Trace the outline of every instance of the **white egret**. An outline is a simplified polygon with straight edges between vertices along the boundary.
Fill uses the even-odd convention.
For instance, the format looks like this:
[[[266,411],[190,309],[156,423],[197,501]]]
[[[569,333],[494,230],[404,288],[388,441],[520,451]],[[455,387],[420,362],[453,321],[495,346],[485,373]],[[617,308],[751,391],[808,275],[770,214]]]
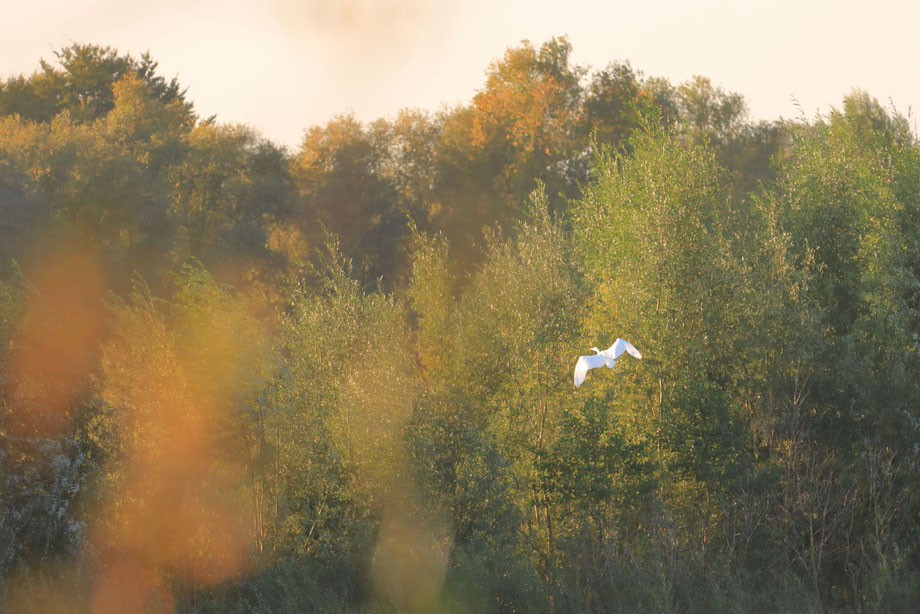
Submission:
[[[638,359],[642,358],[641,353],[630,343],[619,337],[608,349],[602,351],[595,347],[590,348],[597,353],[593,356],[589,355],[579,357],[576,363],[574,374],[574,383],[576,387],[583,383],[587,375],[587,371],[593,368],[604,366],[612,369],[616,364],[616,359],[625,352]]]

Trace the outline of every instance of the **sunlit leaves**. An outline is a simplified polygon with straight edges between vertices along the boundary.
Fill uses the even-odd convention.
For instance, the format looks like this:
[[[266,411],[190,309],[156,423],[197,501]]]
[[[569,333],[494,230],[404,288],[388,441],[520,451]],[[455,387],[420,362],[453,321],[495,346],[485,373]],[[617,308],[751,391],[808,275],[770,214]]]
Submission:
[[[102,118],[113,108],[116,96],[113,92],[113,84],[126,76],[135,76],[144,82],[154,97],[165,104],[176,103],[187,117],[192,117],[192,105],[184,99],[184,92],[175,78],[168,82],[156,73],[157,63],[146,52],[138,60],[129,55],[119,55],[115,49],[89,44],[74,44],[54,52],[58,65],[41,60],[41,69],[28,78],[14,77],[0,84],[0,115],[16,114],[32,120],[48,121],[61,112],[68,111],[77,122],[89,122]]]
[[[177,291],[170,302],[155,299],[143,285],[138,285],[129,301],[113,303],[114,333],[102,350],[102,398],[113,410],[106,427],[116,434],[117,449],[110,451],[108,495],[96,512],[91,530],[93,546],[107,559],[106,570],[97,581],[98,590],[104,592],[108,575],[140,564],[138,591],[158,584],[168,574],[178,574],[186,581],[209,583],[235,575],[247,565],[247,549],[254,535],[246,524],[250,493],[245,484],[246,439],[249,420],[244,408],[268,372],[267,338],[246,300],[230,288],[218,286],[201,268],[188,267],[176,279]]]

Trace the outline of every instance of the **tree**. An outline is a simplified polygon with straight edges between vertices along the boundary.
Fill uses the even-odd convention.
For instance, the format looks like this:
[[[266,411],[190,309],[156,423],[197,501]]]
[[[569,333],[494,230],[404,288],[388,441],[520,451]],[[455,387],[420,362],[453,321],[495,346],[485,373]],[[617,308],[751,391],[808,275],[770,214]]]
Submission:
[[[902,188],[916,176],[917,155],[900,118],[890,118],[865,97],[857,95],[845,100],[845,110],[799,130],[780,178],[781,193],[788,207],[785,219],[796,262],[811,278],[806,299],[815,327],[807,373],[808,410],[797,427],[804,442],[798,462],[792,457],[786,482],[791,490],[808,476],[807,485],[786,494],[787,504],[799,509],[799,531],[785,530],[799,539],[792,539],[789,547],[797,551],[817,599],[827,603],[839,602],[844,595],[833,587],[848,575],[850,599],[864,589],[862,570],[878,568],[880,561],[897,560],[891,549],[902,526],[896,521],[911,498],[900,487],[913,479],[915,464],[894,460],[917,445],[914,410],[917,387],[912,374],[917,367],[912,332],[916,323],[912,240],[913,196]],[[858,563],[852,561],[853,525],[873,529],[859,533],[867,556]],[[890,588],[878,588],[877,600]],[[893,575],[905,573],[896,567],[888,571]],[[880,491],[887,493],[884,501],[877,498]]]
[[[689,142],[670,130],[651,125],[633,136],[631,156],[599,157],[596,180],[575,208],[573,225],[577,255],[595,292],[583,328],[592,339],[611,334],[630,339],[644,353],[641,365],[623,369],[609,387],[596,380],[591,388],[600,402],[614,403],[614,415],[626,434],[622,436],[648,455],[638,463],[644,472],[631,480],[653,480],[658,487],[630,523],[636,539],[625,545],[673,561],[663,580],[676,591],[692,576],[719,567],[729,570],[732,546],[722,540],[719,528],[748,513],[738,495],[763,468],[756,465],[758,448],[770,430],[761,428],[773,413],[763,398],[785,353],[772,336],[782,339],[787,297],[796,288],[787,277],[785,240],[775,228],[775,209],[735,199],[729,175],[721,168],[712,149]]]
[[[572,195],[579,179],[577,159],[582,147],[579,142],[582,109],[581,68],[570,65],[571,44],[564,38],[553,38],[538,49],[528,41],[508,50],[503,58],[490,66],[484,88],[475,95],[469,107],[461,108],[444,116],[443,138],[439,144],[439,201],[443,207],[442,218],[437,228],[449,231],[448,238],[470,260],[472,251],[469,245],[485,224],[496,223],[507,229],[512,227],[510,221],[522,218],[520,206],[535,187],[535,179],[544,183],[550,204],[557,210],[561,205],[560,194]]]
[[[128,300],[112,300],[113,332],[101,351],[101,397],[109,411],[96,416],[95,433],[107,447],[99,508],[93,515],[90,535],[99,563],[94,580],[94,607],[112,607],[117,600],[142,606],[170,591],[168,577],[176,577],[183,583],[201,586],[233,577],[249,566],[248,546],[259,538],[254,508],[249,444],[255,427],[250,419],[251,398],[268,374],[267,336],[260,322],[253,317],[251,301],[231,287],[220,285],[200,266],[187,266],[175,278],[176,288],[169,300],[156,299],[140,281]]]
[[[168,82],[156,73],[157,63],[145,52],[138,60],[129,55],[121,55],[113,48],[75,43],[54,53],[60,68],[42,59],[41,70],[28,77],[14,77],[0,84],[0,115],[17,114],[26,119],[47,122],[63,111],[69,111],[75,122],[89,122],[102,118],[115,106],[113,84],[132,72],[147,85],[153,97],[165,104],[175,102],[190,119],[194,117],[192,103],[185,101],[185,92],[174,78]]]
[[[598,143],[615,147],[626,146],[628,139],[634,130],[640,125],[642,110],[653,102],[640,78],[627,63],[610,63],[606,68],[593,74],[587,88],[586,98],[584,104],[586,120],[589,131],[595,134]]]
[[[552,218],[546,197],[539,189],[532,197],[529,219],[518,227],[515,239],[504,240],[492,235],[486,257],[464,293],[457,312],[457,336],[447,351],[453,353],[451,372],[457,391],[470,401],[474,410],[496,439],[497,448],[510,465],[513,499],[526,520],[526,534],[541,554],[537,561],[548,578],[554,577],[555,524],[559,521],[547,495],[547,483],[541,471],[542,461],[560,434],[562,414],[573,402],[569,389],[571,357],[575,355],[582,305],[583,290],[569,254],[569,246],[561,220]]]
[[[334,584],[347,592],[362,590],[360,579],[372,575],[376,524],[401,509],[411,516],[421,512],[411,497],[415,487],[404,440],[419,391],[401,305],[381,293],[364,293],[359,282],[351,277],[350,265],[330,239],[324,257],[318,291],[312,292],[304,285],[295,290],[291,299],[292,309],[282,323],[280,350],[286,358],[285,366],[269,390],[271,400],[264,417],[267,440],[274,449],[267,490],[277,498],[270,502],[267,526],[277,551],[317,562],[326,568],[341,570]]]
[[[298,154],[292,161],[292,174],[300,202],[297,214],[304,232],[315,245],[321,245],[321,227],[336,235],[345,256],[356,260],[357,270],[368,288],[373,286],[381,275],[388,274],[388,285],[399,275],[399,249],[406,232],[408,211],[399,197],[391,160],[393,146],[389,129],[385,123],[375,124],[367,130],[351,116],[341,116],[320,127],[313,127],[306,132]]]
[[[257,136],[250,128],[237,125],[201,123],[182,138],[185,154],[180,163],[171,165],[168,170],[172,190],[169,214],[179,228],[172,255],[177,261],[190,257],[199,258],[219,272],[223,279],[242,284],[258,279],[272,279],[272,266],[284,266],[302,257],[298,234],[291,235],[289,218],[292,205],[292,186],[287,161],[282,150]]]
[[[683,130],[695,139],[707,139],[715,143],[724,143],[736,137],[743,124],[744,117],[747,112],[746,105],[741,95],[736,93],[728,93],[712,84],[709,78],[696,76],[678,86],[676,94],[679,117]]]

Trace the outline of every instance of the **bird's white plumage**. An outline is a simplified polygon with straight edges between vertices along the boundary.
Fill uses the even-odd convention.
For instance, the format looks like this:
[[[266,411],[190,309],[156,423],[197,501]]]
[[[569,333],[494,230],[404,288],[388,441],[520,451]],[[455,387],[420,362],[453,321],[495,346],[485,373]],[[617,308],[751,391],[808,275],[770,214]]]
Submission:
[[[641,353],[630,343],[620,338],[618,338],[610,348],[602,351],[595,347],[590,348],[596,352],[596,355],[580,356],[576,363],[574,374],[574,383],[576,387],[583,383],[587,375],[587,371],[593,368],[604,366],[611,368],[615,366],[617,361],[615,359],[625,352],[638,359],[642,358]]]
[[[624,351],[638,359],[642,358],[641,353],[630,343],[619,337],[608,349],[599,353],[606,355],[612,355],[612,358],[617,359]]]
[[[574,382],[575,386],[581,385],[584,381],[588,370],[606,365],[607,358],[599,354],[595,355],[580,356],[576,363],[574,374]]]

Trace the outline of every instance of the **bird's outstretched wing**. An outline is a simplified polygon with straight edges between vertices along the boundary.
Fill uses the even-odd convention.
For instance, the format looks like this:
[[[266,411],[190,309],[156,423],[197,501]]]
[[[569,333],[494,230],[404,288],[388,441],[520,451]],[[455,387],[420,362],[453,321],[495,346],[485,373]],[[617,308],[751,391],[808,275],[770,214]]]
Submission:
[[[642,357],[641,353],[630,343],[621,338],[618,338],[613,345],[602,353],[610,356],[614,359],[618,358],[624,351],[637,359],[641,359]]]
[[[608,359],[600,353],[596,355],[586,356],[580,356],[577,361],[574,372],[574,384],[576,387],[580,385],[584,382],[588,370],[594,368],[604,366]]]

